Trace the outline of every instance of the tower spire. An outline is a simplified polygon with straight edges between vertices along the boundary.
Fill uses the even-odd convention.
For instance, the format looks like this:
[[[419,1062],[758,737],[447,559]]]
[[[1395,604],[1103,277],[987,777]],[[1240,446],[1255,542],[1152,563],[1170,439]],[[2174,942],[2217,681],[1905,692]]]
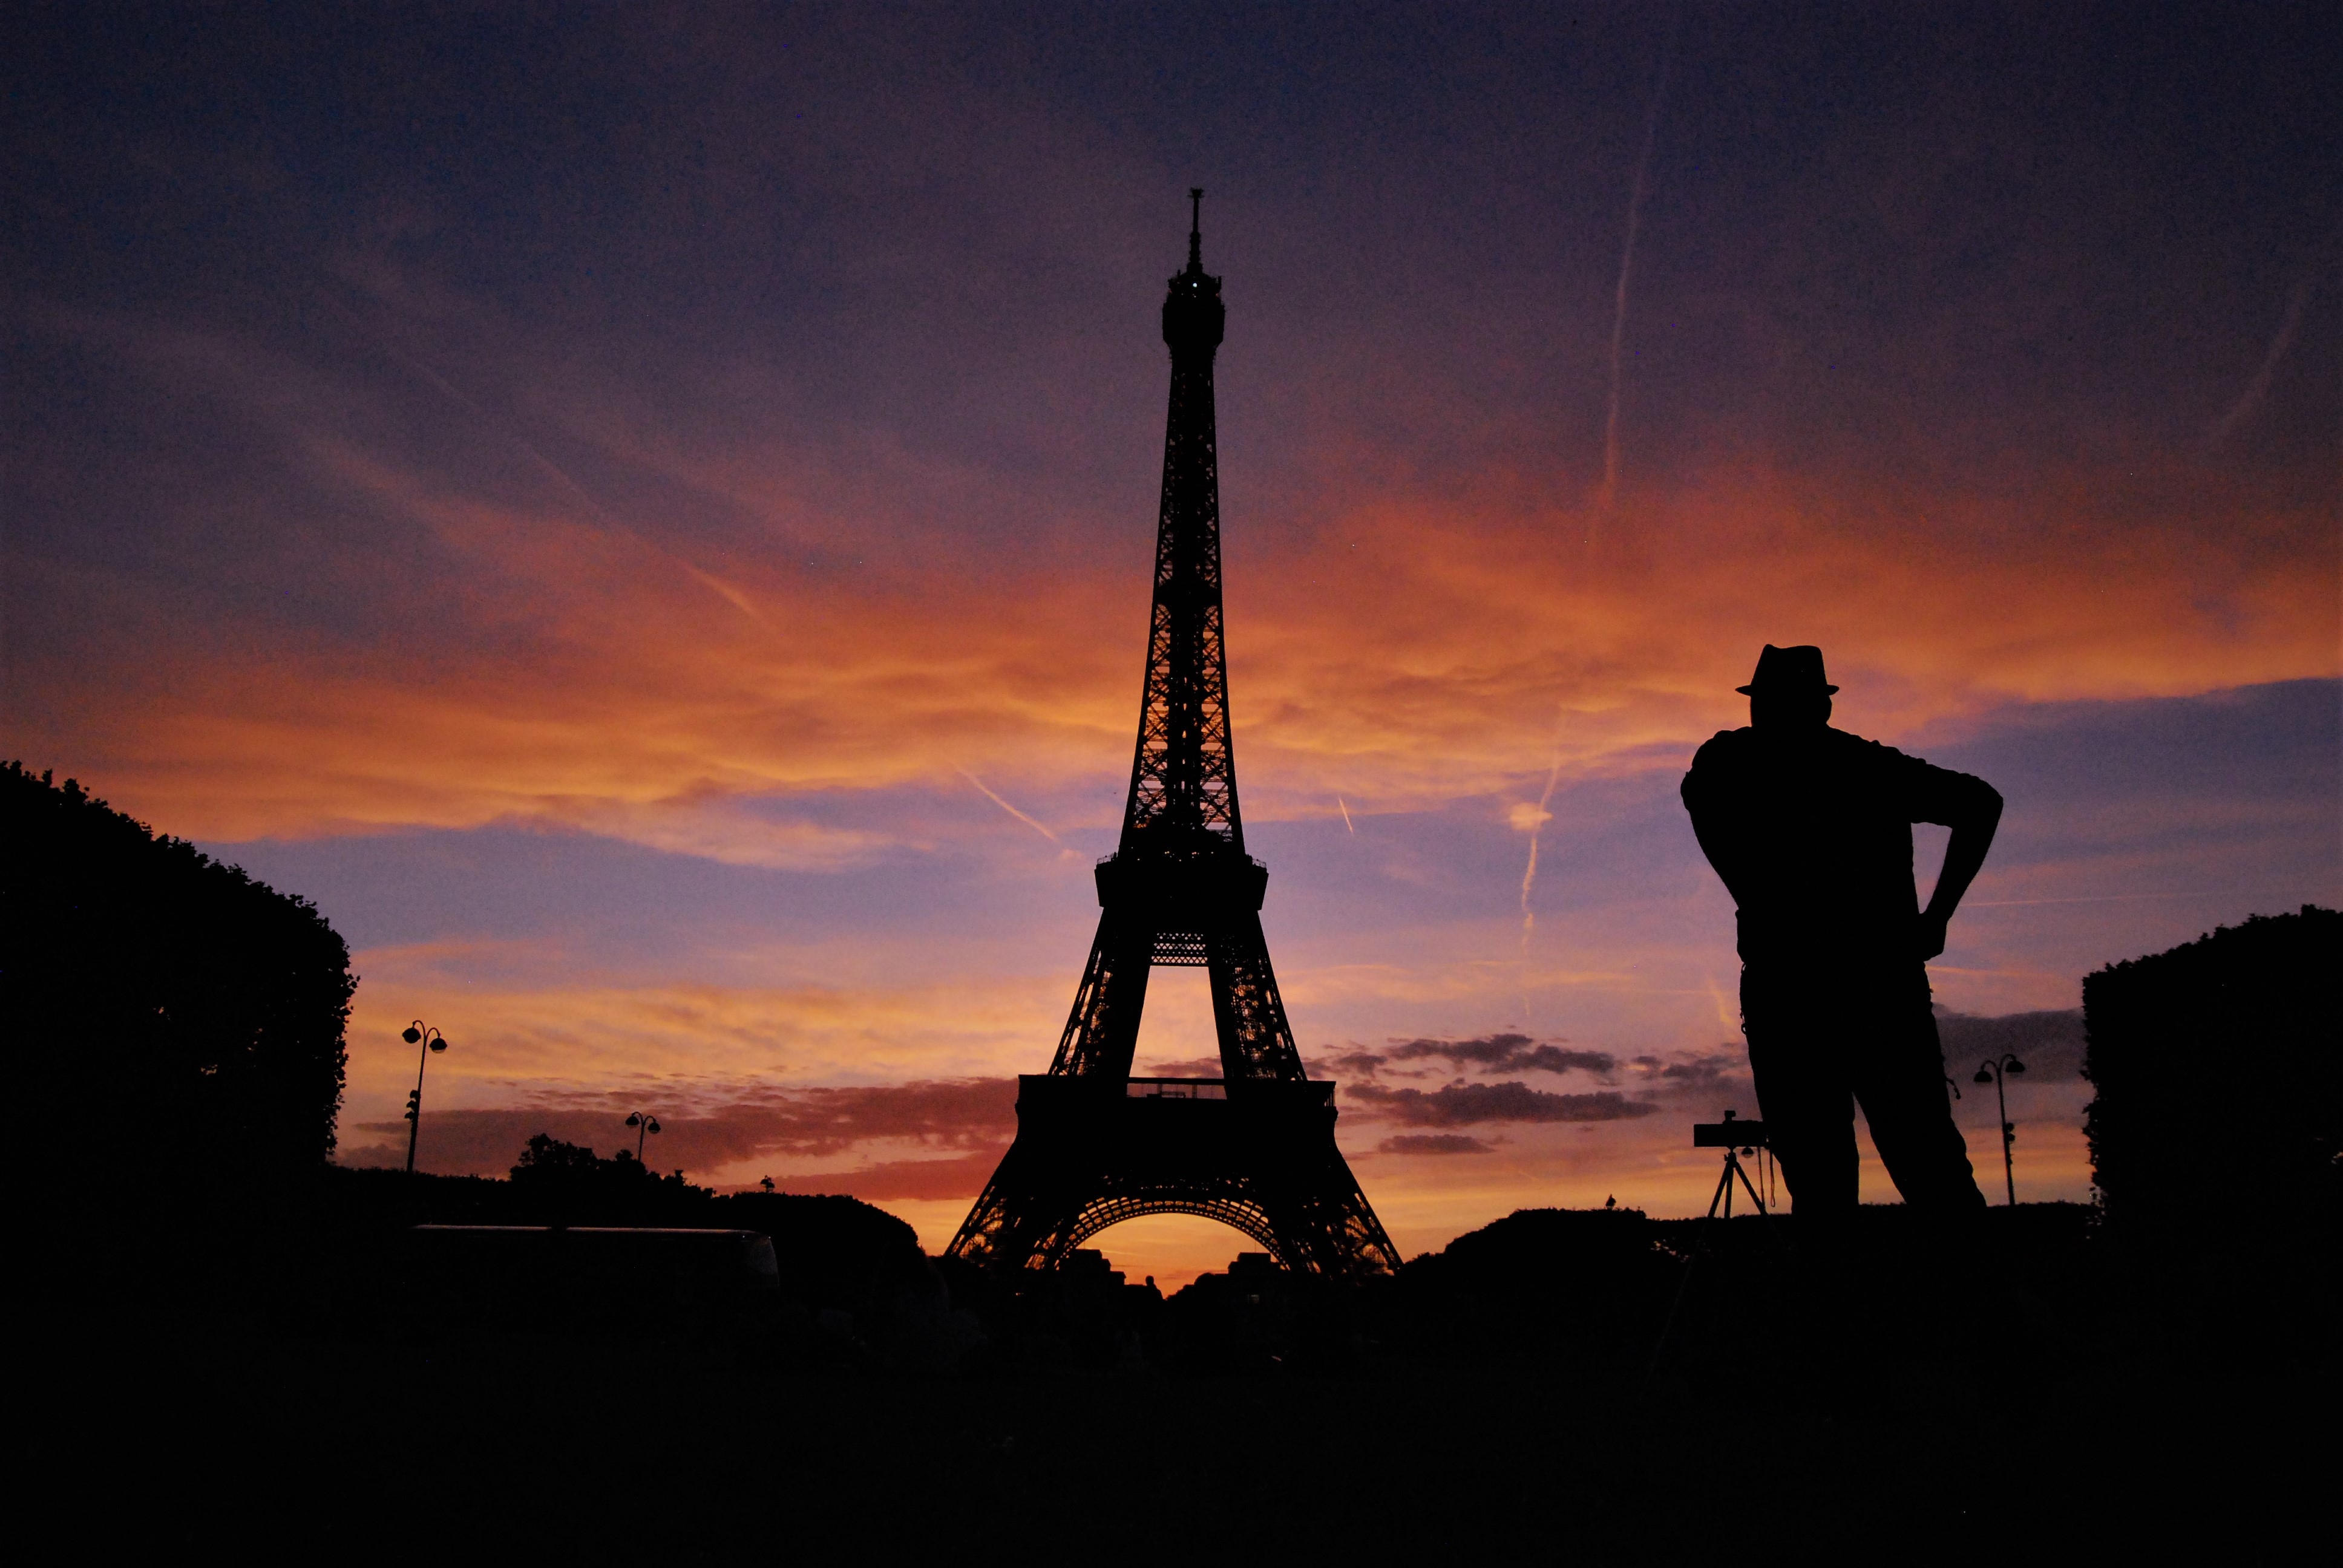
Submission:
[[[1192,228],[1189,239],[1189,252],[1187,270],[1191,274],[1202,274],[1201,251],[1201,201],[1204,192],[1201,187],[1192,187],[1190,193],[1192,203]]]

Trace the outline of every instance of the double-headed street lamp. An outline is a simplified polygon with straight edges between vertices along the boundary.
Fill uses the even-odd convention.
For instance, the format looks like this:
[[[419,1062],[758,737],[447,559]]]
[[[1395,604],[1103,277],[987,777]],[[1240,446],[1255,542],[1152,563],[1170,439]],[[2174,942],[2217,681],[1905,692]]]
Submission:
[[[624,1123],[627,1127],[638,1129],[638,1143],[637,1157],[639,1165],[642,1161],[645,1136],[661,1131],[660,1125],[653,1114],[646,1112],[630,1113]]]
[[[437,1029],[426,1027],[421,1020],[416,1020],[403,1031],[401,1037],[407,1044],[420,1044],[417,1086],[410,1093],[405,1116],[410,1124],[410,1138],[406,1167],[407,1173],[414,1173],[424,1072],[429,1054],[444,1051],[449,1043]]]
[[[2008,1074],[2025,1072],[2024,1063],[2013,1054],[2005,1053],[1999,1059],[1982,1063],[1973,1081],[1979,1084],[1992,1083],[1996,1089],[1996,1099],[2005,1162],[2006,1190],[2008,1206],[2015,1207],[2013,1149],[2016,1129],[2006,1117],[2006,1080]]]

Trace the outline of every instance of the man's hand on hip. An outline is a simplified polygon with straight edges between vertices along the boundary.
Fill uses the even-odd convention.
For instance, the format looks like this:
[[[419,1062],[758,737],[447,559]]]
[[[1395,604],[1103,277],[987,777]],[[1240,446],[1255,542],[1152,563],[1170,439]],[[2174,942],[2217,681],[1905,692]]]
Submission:
[[[1923,910],[1918,916],[1917,933],[1920,958],[1925,961],[1937,958],[1944,952],[1948,941],[1948,916]]]

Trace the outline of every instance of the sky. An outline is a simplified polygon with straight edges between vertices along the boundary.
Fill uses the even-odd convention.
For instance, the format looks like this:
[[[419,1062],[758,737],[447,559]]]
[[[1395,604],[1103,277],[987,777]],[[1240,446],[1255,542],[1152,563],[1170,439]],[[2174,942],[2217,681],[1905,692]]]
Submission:
[[[1137,719],[1168,369],[1155,316],[1202,186],[1206,266],[1226,280],[1218,387],[1232,707],[1250,849],[1272,868],[1264,923],[1304,1059],[1341,1083],[1339,1136],[1370,1199],[1410,1256],[1518,1207],[1596,1202],[1695,1212],[1715,1180],[1684,1124],[1755,1104],[1738,1038],[1731,905],[1700,858],[1674,791],[1698,742],[1746,719],[1737,695],[1764,642],[1824,647],[1844,727],[1989,779],[2009,800],[1998,842],[1931,972],[1974,1159],[2002,1185],[1972,1057],[2027,1052],[2010,1105],[2020,1199],[2084,1198],[2081,976],[2258,913],[2343,900],[2343,22],[2330,6],[1631,5],[13,7],[8,19],[0,748],[319,906],[355,950],[344,1161],[403,1159],[410,1018],[455,1041],[428,1070],[422,1166],[499,1173],[538,1130],[611,1150],[634,1110],[660,1119],[649,1159],[712,1184],[855,1192],[945,1244],[1013,1130],[1014,1075],[1047,1067],[1097,919],[1090,864],[1113,846]],[[1205,1221],[1145,1220],[1100,1239],[1117,1266],[1177,1282],[1244,1244]],[[1192,1063],[1212,1049],[1202,976],[1166,970],[1151,984],[1141,1063]],[[2216,1069],[2240,1106],[2268,1090],[2240,1062]],[[1944,835],[1919,832],[1923,894]]]

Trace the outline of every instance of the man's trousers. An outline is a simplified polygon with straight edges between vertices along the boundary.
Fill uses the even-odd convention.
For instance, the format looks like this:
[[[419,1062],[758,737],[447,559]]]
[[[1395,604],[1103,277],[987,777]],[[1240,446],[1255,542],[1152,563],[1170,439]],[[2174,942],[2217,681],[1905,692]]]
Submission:
[[[1853,1124],[1854,1106],[1860,1102],[1876,1150],[1907,1206],[1943,1212],[1983,1208],[1964,1141],[1950,1114],[1945,1065],[1924,965],[1874,962],[1836,968],[1817,964],[1751,964],[1745,967],[1741,990],[1744,1023],[1759,1104],[1775,1159],[1801,1214],[1850,1215],[1858,1202],[1858,1156]]]

